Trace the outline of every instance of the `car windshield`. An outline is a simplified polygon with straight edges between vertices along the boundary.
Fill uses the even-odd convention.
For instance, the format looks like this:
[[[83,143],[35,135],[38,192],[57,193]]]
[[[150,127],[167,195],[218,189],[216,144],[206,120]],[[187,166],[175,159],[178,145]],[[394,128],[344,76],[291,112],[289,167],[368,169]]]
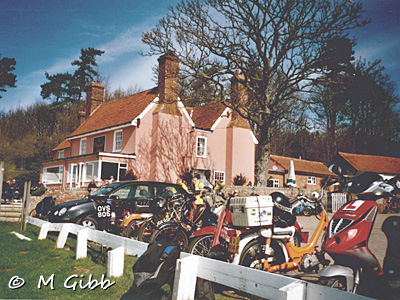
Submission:
[[[113,183],[115,184],[111,184],[104,187],[99,188],[98,190],[90,194],[93,195],[107,195],[113,190],[117,187],[121,185],[121,183]]]

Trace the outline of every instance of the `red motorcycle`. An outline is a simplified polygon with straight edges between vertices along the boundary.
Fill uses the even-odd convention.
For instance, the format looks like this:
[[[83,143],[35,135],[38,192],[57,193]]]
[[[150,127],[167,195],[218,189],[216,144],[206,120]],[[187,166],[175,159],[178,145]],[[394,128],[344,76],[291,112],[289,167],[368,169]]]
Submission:
[[[358,199],[352,201],[342,207],[334,214],[329,223],[328,229],[322,241],[322,249],[332,257],[335,263],[319,271],[320,283],[345,290],[349,292],[361,294],[371,297],[386,299],[391,299],[395,293],[399,293],[399,287],[395,287],[398,282],[400,270],[400,216],[393,216],[386,219],[381,227],[388,240],[388,245],[384,261],[383,268],[368,247],[368,242],[378,210],[377,198],[394,197],[395,186],[390,182],[385,182],[380,175],[368,172],[362,174],[349,183],[346,188],[350,193],[358,195]],[[341,176],[341,169],[333,165],[332,170]]]

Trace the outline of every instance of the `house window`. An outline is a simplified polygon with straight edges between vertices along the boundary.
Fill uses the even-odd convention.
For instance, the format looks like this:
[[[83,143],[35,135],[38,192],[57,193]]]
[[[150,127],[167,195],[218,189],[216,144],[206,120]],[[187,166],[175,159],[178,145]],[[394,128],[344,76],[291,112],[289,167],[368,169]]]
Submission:
[[[93,141],[93,153],[95,153],[104,152],[105,146],[105,136],[98,136],[100,137],[95,137]]]
[[[43,168],[43,177],[42,179],[43,183],[48,183],[52,184],[57,183],[62,183],[63,170],[63,166],[55,166],[53,167]]]
[[[316,177],[314,176],[308,176],[307,179],[307,184],[312,185],[316,185]]]
[[[59,152],[58,150],[58,157],[59,159],[64,158],[64,150],[60,150]]]
[[[271,178],[267,181],[267,187],[271,187],[275,188],[279,187],[279,179],[275,179]]]
[[[86,154],[86,148],[87,140],[88,139],[84,138],[80,140],[80,155],[82,155]]]
[[[206,137],[201,136],[197,136],[196,156],[205,158],[206,156],[206,144],[207,140]]]
[[[223,183],[225,183],[225,172],[219,171],[214,171],[214,181],[216,184],[217,180],[219,180]]]
[[[114,152],[119,151],[121,151],[122,147],[122,130],[119,130],[114,132],[114,145],[113,150]]]
[[[89,181],[88,182],[94,179],[94,180],[98,180],[99,179],[98,174],[98,163],[97,161],[95,162],[86,162],[84,168],[86,173],[84,179],[85,177],[85,181]]]

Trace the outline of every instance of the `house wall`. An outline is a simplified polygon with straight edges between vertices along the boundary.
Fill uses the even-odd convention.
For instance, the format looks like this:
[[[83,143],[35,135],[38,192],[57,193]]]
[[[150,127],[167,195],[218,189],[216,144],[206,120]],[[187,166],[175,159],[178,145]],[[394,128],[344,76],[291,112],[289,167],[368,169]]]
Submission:
[[[232,128],[227,128],[228,134],[227,138],[231,139],[230,143],[232,144],[231,153],[232,157],[231,161],[231,165],[226,165],[227,173],[230,173],[230,177],[227,178],[227,184],[232,184],[233,178],[240,174],[244,175],[250,181],[254,184],[254,174],[255,152],[255,147],[254,142],[250,133],[248,129],[236,127],[230,127]]]
[[[323,176],[312,174],[307,175],[303,174],[295,174],[296,178],[296,186],[297,188],[306,189],[317,189],[317,190],[321,188],[321,183],[325,176]],[[278,179],[279,181],[279,187],[285,187],[286,185],[287,177],[287,173],[282,174],[280,173],[275,173],[271,171],[270,170],[268,177],[269,180],[274,179]],[[316,178],[316,183],[315,185],[307,183],[308,179],[308,175]]]

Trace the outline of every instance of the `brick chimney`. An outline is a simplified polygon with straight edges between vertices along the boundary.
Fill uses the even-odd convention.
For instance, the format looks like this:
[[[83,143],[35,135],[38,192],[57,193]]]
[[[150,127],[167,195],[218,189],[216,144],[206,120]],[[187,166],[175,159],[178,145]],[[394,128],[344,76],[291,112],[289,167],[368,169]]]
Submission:
[[[236,70],[235,76],[231,78],[231,105],[242,111],[242,107],[247,107],[248,100],[248,96],[245,84],[245,75],[238,70]],[[234,109],[232,112],[232,116],[230,124],[228,124],[228,127],[232,126],[236,127],[249,128],[248,122],[243,118],[242,119]]]
[[[245,85],[243,84],[245,81],[245,75],[238,70],[236,70],[236,76],[232,77],[231,82],[231,102],[233,105],[237,105],[242,104],[243,106],[247,102],[248,98]]]
[[[103,85],[98,81],[97,82],[93,82],[87,85],[86,96],[87,94],[86,107],[86,118],[88,118],[93,112],[93,111],[103,103],[105,86]]]
[[[159,65],[158,84],[159,100],[159,104],[169,104],[177,101],[178,97],[178,80],[179,64],[179,60],[173,51],[171,51],[163,55],[158,58]]]

